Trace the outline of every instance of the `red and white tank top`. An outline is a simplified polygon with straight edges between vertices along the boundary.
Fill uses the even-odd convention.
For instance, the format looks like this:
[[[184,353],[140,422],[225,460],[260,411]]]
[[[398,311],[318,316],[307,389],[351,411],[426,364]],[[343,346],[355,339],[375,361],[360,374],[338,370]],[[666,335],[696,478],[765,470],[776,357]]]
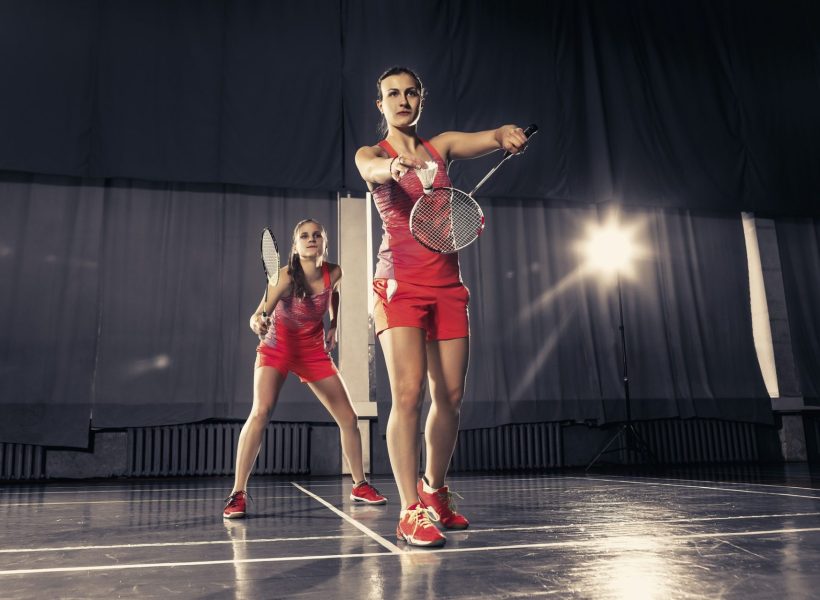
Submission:
[[[409,228],[409,218],[416,201],[423,195],[423,185],[412,168],[399,182],[391,180],[376,187],[371,193],[383,223],[383,236],[374,277],[391,279],[438,287],[461,283],[458,254],[439,254],[426,249],[413,238]],[[438,169],[433,186],[438,187],[451,187],[451,182],[447,173],[447,166],[441,156],[429,142],[422,139],[422,143],[432,159],[438,163]],[[392,158],[399,155],[385,139],[378,143]]]
[[[328,309],[332,292],[331,279],[328,265],[324,262],[322,269],[324,288],[322,292],[302,298],[297,297],[292,294],[282,297],[277,304],[272,315],[272,324],[264,340],[265,344],[272,347],[285,337],[290,342],[324,343],[324,331],[323,318]]]

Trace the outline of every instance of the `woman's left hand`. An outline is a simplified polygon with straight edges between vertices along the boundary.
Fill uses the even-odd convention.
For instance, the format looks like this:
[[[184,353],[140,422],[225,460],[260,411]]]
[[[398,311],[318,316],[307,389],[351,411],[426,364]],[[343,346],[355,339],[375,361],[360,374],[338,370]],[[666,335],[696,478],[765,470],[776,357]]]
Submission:
[[[325,336],[325,348],[328,353],[335,349],[337,342],[337,330],[335,326],[332,326],[327,329]]]
[[[506,125],[498,128],[496,136],[501,146],[504,150],[513,154],[519,153],[527,143],[527,138],[524,134],[524,130],[516,125]]]

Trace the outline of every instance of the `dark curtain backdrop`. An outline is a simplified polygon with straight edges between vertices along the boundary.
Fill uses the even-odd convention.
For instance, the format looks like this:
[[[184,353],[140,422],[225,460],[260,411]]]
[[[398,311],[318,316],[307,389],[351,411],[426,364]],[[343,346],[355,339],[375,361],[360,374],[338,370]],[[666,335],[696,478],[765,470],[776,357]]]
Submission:
[[[100,282],[99,270],[104,190],[92,181],[62,177],[0,175],[0,441],[47,445],[84,447],[88,444],[94,370],[97,354],[98,293]]]
[[[483,191],[490,197],[558,199],[588,204],[613,200],[636,205],[817,214],[820,188],[820,84],[820,4],[811,0],[738,2],[734,1],[566,0],[496,2],[492,0],[420,0],[403,9],[375,0],[307,1],[290,3],[243,0],[110,2],[41,0],[14,2],[0,0],[0,169],[91,177],[251,184],[281,188],[364,191],[352,160],[356,148],[376,141],[375,79],[384,68],[398,62],[418,69],[430,91],[419,131],[429,137],[445,129],[477,130],[512,122],[542,126],[525,168],[503,170]],[[485,160],[455,166],[455,180],[468,187],[488,168]]]
[[[789,219],[781,218],[775,220],[777,238],[780,257],[793,352],[803,396],[811,404],[820,404],[820,317],[817,312],[820,305],[820,219]]]
[[[155,184],[122,180],[105,181],[5,174],[0,179],[0,275],[4,284],[0,300],[0,411],[0,441],[81,447],[87,444],[89,423],[102,428],[191,422],[208,418],[245,418],[250,410],[256,339],[246,325],[265,288],[259,255],[259,238],[263,225],[270,224],[285,256],[289,250],[293,224],[309,215],[323,223],[332,236],[337,228],[336,195],[217,185]],[[296,421],[329,421],[330,417],[308,389],[291,376],[281,395],[273,420]],[[331,237],[331,261],[335,255],[336,241]]]
[[[461,425],[463,429],[541,421],[611,422],[625,420],[621,364],[617,291],[616,283],[584,271],[578,241],[585,237],[588,224],[606,220],[606,211],[594,207],[550,206],[540,202],[484,199],[488,228],[478,243],[461,253],[462,275],[471,292],[471,359]],[[632,209],[622,212],[621,220],[636,227],[636,239],[647,252],[636,264],[633,276],[621,280],[633,416],[638,419],[705,417],[771,423],[771,408],[753,346],[745,244],[740,217],[662,209]],[[380,358],[377,382],[381,414],[388,414],[390,397],[387,375]]]

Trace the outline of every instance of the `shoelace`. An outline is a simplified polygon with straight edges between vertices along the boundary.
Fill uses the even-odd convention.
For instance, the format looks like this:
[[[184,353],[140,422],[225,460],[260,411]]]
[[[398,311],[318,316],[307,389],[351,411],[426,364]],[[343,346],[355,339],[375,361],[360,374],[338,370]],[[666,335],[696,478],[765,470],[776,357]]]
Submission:
[[[414,533],[420,527],[433,527],[433,525],[429,518],[427,511],[423,507],[419,507],[411,512],[410,517],[411,522],[415,525],[414,529]]]
[[[243,493],[249,500],[253,501],[249,493],[240,490],[240,491],[233,493],[223,500],[226,504],[226,507],[235,505],[238,500],[238,496]]]
[[[457,513],[457,504],[453,498],[455,496],[462,500],[465,498],[456,492],[452,492],[448,490],[446,493],[446,504],[448,509],[453,513]],[[439,495],[443,499],[445,493],[441,492]]]

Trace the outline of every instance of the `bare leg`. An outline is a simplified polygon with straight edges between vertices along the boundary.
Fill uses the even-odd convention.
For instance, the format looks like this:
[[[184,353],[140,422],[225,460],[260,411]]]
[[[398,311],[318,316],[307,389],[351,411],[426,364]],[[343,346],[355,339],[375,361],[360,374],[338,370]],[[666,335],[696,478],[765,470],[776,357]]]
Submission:
[[[273,367],[257,367],[254,371],[254,395],[253,404],[250,414],[241,431],[238,443],[234,486],[231,494],[246,490],[249,475],[260,449],[263,433],[268,423],[286,377]]]
[[[427,457],[425,476],[431,487],[438,488],[444,485],[446,475],[456,443],[460,417],[460,411],[469,359],[469,338],[458,338],[427,343],[428,377],[431,391],[432,403],[425,427],[425,434]]]
[[[385,357],[391,387],[392,405],[387,425],[387,444],[391,465],[401,498],[401,508],[404,509],[418,501],[416,487],[419,471],[419,426],[424,389],[423,385],[426,368],[425,339],[425,332],[421,329],[409,327],[398,327],[381,332],[380,341]]]
[[[307,384],[329,412],[339,427],[340,431],[343,454],[348,463],[354,482],[359,483],[365,479],[362,458],[362,445],[360,432],[358,428],[358,417],[351,403],[348,391],[341,377],[338,374]]]

